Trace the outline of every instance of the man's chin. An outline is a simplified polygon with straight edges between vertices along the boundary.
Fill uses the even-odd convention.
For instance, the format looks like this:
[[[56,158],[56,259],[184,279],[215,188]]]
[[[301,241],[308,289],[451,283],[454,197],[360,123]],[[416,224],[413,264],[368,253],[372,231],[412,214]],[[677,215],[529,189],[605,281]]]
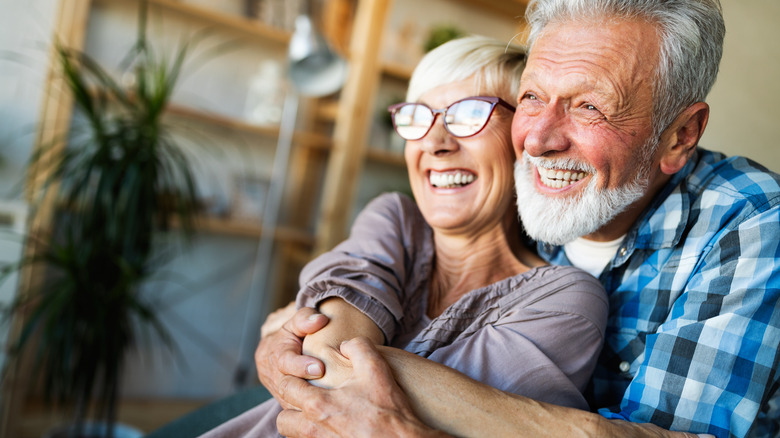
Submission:
[[[552,214],[529,206],[529,204],[518,200],[518,210],[525,230],[528,236],[536,241],[554,245],[562,245],[594,232],[599,229],[598,224],[590,223],[586,224],[582,222],[592,222],[580,219],[572,218],[563,218],[558,215]]]
[[[601,229],[611,222],[617,215],[641,197],[646,185],[636,183],[613,191],[602,191],[595,188],[595,182],[586,187],[577,195],[566,198],[555,198],[546,196],[537,192],[532,179],[516,169],[515,175],[518,210],[521,220],[528,236],[535,240],[555,245],[563,245],[580,237],[589,235]]]

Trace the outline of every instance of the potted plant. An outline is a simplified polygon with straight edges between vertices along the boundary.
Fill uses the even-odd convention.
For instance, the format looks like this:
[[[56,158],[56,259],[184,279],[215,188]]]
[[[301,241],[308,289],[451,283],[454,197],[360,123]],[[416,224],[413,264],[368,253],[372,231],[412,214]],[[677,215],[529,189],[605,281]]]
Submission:
[[[180,74],[187,52],[186,44],[171,59],[155,54],[145,38],[146,4],[142,0],[137,41],[128,58],[128,69],[135,81],[127,89],[84,53],[59,46],[56,51],[58,62],[83,123],[82,129],[73,132],[63,153],[51,165],[46,191],[58,187],[58,216],[50,235],[27,237],[44,243],[43,248],[17,265],[4,268],[5,272],[35,264],[45,266],[46,278],[6,308],[7,316],[23,317],[19,334],[9,341],[13,354],[28,353],[31,359],[34,380],[40,383],[45,399],[74,406],[74,424],[65,430],[66,436],[84,436],[86,418],[107,422],[106,436],[112,437],[117,414],[120,378],[126,354],[133,347],[140,330],[156,333],[170,344],[170,340],[153,307],[139,291],[139,285],[154,272],[158,245],[155,238],[157,230],[166,229],[170,219],[177,218],[186,232],[190,231],[198,199],[189,163],[162,117]],[[32,157],[31,168],[45,166],[41,159],[46,150]]]
[[[426,38],[423,44],[423,52],[426,53],[449,41],[466,35],[466,33],[458,27],[450,24],[440,24],[434,26],[430,29]]]

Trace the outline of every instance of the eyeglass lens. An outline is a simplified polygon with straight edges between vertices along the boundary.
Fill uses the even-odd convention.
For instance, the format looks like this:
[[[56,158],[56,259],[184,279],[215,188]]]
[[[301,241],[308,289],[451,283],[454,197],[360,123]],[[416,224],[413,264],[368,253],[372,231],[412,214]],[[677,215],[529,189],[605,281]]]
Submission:
[[[450,105],[444,112],[444,120],[445,126],[450,133],[457,137],[466,137],[476,134],[485,126],[491,114],[494,104],[487,101],[476,99],[466,99]],[[430,129],[435,119],[433,110],[422,104],[409,103],[398,108],[393,115],[396,130],[401,137],[408,140],[416,140],[422,138]]]

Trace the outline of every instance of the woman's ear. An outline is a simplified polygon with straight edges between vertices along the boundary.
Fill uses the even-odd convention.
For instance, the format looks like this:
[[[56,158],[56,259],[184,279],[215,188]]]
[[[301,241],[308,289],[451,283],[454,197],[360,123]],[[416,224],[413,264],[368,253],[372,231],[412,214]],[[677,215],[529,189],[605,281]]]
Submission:
[[[685,109],[661,135],[661,149],[660,167],[662,172],[669,175],[674,174],[684,167],[694,152],[707,124],[709,115],[709,106],[704,102],[697,102]]]

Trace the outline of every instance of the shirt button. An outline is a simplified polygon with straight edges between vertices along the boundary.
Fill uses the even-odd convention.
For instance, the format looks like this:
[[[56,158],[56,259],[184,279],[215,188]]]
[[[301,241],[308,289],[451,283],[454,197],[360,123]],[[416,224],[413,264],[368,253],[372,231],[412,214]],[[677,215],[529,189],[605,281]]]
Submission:
[[[627,361],[623,361],[619,364],[619,368],[621,372],[626,373],[629,371],[630,371],[630,363]]]
[[[623,257],[627,254],[627,249],[626,247],[622,247],[620,250],[620,256]]]

